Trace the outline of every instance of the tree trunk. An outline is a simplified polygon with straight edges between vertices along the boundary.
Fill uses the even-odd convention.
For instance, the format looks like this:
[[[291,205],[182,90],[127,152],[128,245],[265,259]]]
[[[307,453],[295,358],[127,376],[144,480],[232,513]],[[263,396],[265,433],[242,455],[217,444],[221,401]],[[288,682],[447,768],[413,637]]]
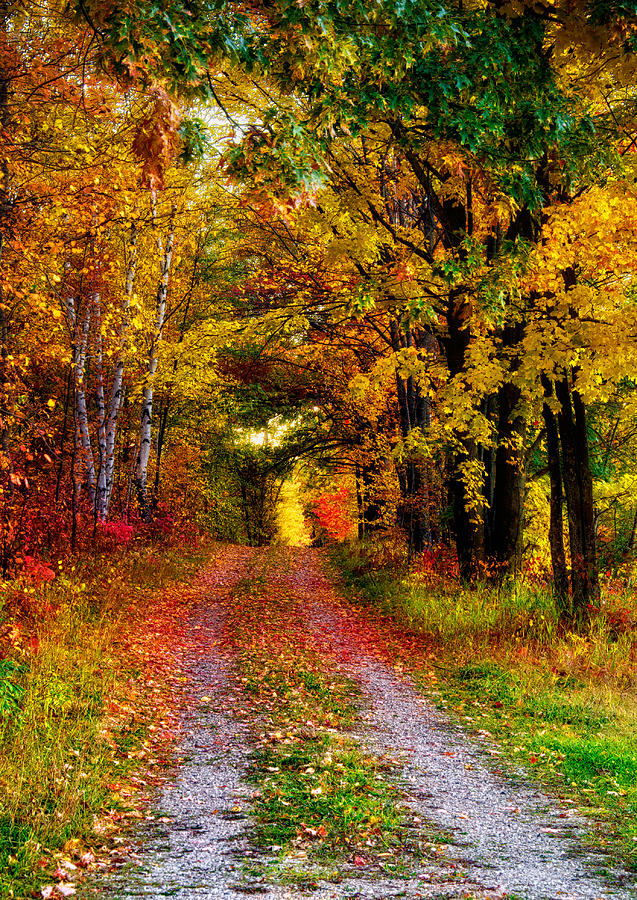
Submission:
[[[130,305],[134,288],[137,257],[137,231],[134,222],[131,227],[128,262],[124,295],[122,302],[121,319],[119,330],[119,351],[113,374],[113,378],[105,420],[105,442],[103,467],[104,473],[104,489],[100,496],[100,504],[98,508],[98,514],[103,521],[107,518],[114,485],[115,452],[117,429],[123,396],[124,357],[129,324]]]
[[[543,415],[546,431],[547,457],[550,482],[550,519],[549,536],[552,564],[554,592],[560,611],[561,617],[565,616],[569,610],[569,594],[568,577],[563,536],[563,494],[560,464],[558,424],[554,413],[546,401],[543,405]],[[545,392],[549,397],[552,390],[549,382],[545,386]]]
[[[159,501],[159,491],[160,483],[161,465],[167,429],[168,419],[170,408],[170,401],[167,401],[160,415],[160,421],[157,436],[157,442],[156,465],[152,501],[152,509],[156,511]]]
[[[72,453],[71,466],[71,551],[75,553],[77,538],[77,527],[78,511],[81,487],[81,482],[77,476],[77,463],[78,449],[76,411],[75,396],[73,399],[74,432],[75,436]]]
[[[585,407],[578,391],[570,388],[568,375],[556,382],[555,389],[560,405],[558,420],[563,459],[563,481],[568,514],[571,561],[572,613],[573,621],[582,624],[588,619],[591,609],[598,605],[600,596],[596,557],[592,479],[589,460]]]
[[[82,488],[86,486],[91,506],[95,503],[95,470],[91,442],[85,390],[85,373],[88,349],[88,341],[94,296],[82,309],[80,300],[74,297],[68,284],[63,283],[62,287],[61,302],[69,331],[71,344],[75,447],[74,454],[73,476],[77,487],[77,496],[75,502],[79,504]],[[65,264],[65,276],[70,274],[70,264],[67,260]]]
[[[452,508],[453,526],[460,574],[463,579],[471,581],[484,577],[486,570],[486,542],[484,509],[475,509],[475,504],[469,496],[462,471],[465,464],[478,459],[478,448],[463,434],[457,434],[457,441],[463,448],[455,453],[451,461],[449,487]],[[447,316],[448,335],[442,341],[450,376],[454,378],[464,371],[467,351],[470,343],[470,332],[468,325],[471,314],[471,305],[460,296],[451,291],[449,298]]]
[[[367,464],[362,466],[361,470],[362,488],[362,502],[364,526],[365,533],[369,533],[378,530],[380,524],[381,514],[381,509],[378,503],[374,498],[373,493],[374,477],[375,466]]]
[[[360,465],[356,462],[355,469],[356,499],[357,501],[357,531],[358,541],[363,539],[365,532],[364,510],[361,486],[361,470]]]
[[[402,502],[398,515],[400,523],[407,535],[410,556],[420,553],[431,543],[431,531],[425,481],[422,462],[418,459],[410,458],[398,467],[398,474],[402,497]],[[395,374],[400,426],[403,439],[407,439],[413,430],[418,429],[424,432],[429,423],[428,399],[424,397],[412,376],[405,378],[401,377],[397,369]],[[391,330],[392,347],[395,352],[405,348],[414,346],[414,336],[409,328],[401,336],[399,319],[393,319],[390,326]]]
[[[84,483],[91,507],[95,501],[95,486],[96,482],[94,462],[90,435],[85,386],[85,374],[91,313],[91,304],[87,303],[83,316],[76,326],[76,335],[73,353],[73,363],[76,434],[76,443],[80,477],[78,481],[80,493]]]
[[[57,470],[56,481],[55,501],[57,505],[60,498],[60,492],[64,467],[64,452],[68,426],[68,422],[71,394],[71,387],[74,367],[70,366],[66,382],[66,388],[64,405],[63,422],[62,430],[60,439],[59,456],[59,461]]]
[[[489,555],[493,557],[499,574],[519,572],[522,560],[523,542],[523,523],[525,478],[523,458],[523,438],[525,430],[525,420],[519,409],[521,390],[516,386],[507,381],[500,388],[498,394],[498,443],[495,455],[495,473],[491,519]]]
[[[452,503],[453,519],[459,569],[461,579],[473,582],[484,577],[486,570],[486,557],[484,515],[482,510],[474,510],[462,474],[462,463],[475,457],[475,450],[469,445],[465,454],[457,454],[454,463],[454,469],[449,486]]]
[[[104,387],[103,358],[103,351],[101,329],[101,315],[99,294],[95,294],[94,299],[95,331],[95,390],[97,421],[97,432],[98,466],[96,482],[95,513],[95,527],[98,521],[104,519],[103,509],[104,510],[107,486],[106,479],[106,409]]]
[[[159,348],[161,343],[165,318],[168,284],[173,254],[175,206],[171,211],[170,226],[160,263],[160,278],[157,290],[155,324],[150,346],[145,380],[142,393],[139,447],[135,472],[135,489],[141,516],[146,519],[149,513],[147,486],[147,472],[151,446],[152,430],[153,384],[159,361]],[[159,243],[161,252],[161,239]]]

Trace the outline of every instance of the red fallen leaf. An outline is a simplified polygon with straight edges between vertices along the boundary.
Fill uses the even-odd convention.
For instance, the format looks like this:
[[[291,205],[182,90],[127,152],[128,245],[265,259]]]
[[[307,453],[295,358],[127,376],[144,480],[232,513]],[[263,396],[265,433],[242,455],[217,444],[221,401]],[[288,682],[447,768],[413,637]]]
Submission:
[[[327,831],[325,827],[321,824],[317,829],[317,835],[321,837],[322,838],[326,837],[327,833]]]
[[[538,762],[538,758],[534,755],[530,755],[529,758],[529,762],[533,764],[537,763]]]
[[[366,859],[359,855],[355,855],[353,859],[353,864],[360,867],[367,865],[367,863]]]
[[[497,708],[501,708],[503,707],[503,703],[499,700],[494,702],[494,707]]]

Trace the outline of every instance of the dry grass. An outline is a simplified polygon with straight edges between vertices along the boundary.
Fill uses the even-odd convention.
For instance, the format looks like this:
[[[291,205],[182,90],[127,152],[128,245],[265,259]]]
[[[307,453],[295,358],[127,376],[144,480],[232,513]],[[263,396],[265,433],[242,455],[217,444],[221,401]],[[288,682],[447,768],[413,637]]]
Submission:
[[[178,625],[179,597],[168,608],[147,602],[163,588],[188,576],[198,557],[145,547],[62,567],[51,584],[8,583],[3,586],[0,625],[4,662],[0,670],[0,897],[25,897],[50,877],[60,858],[77,862],[96,839],[95,827],[104,832],[127,813],[136,799],[125,783],[134,772],[149,771],[161,762],[162,732],[168,729],[166,704],[158,687],[171,676],[171,659],[157,659],[164,646],[151,647],[153,620],[163,609],[161,627],[166,639]],[[156,685],[150,686],[150,673],[155,672]],[[100,820],[110,809],[110,821]]]

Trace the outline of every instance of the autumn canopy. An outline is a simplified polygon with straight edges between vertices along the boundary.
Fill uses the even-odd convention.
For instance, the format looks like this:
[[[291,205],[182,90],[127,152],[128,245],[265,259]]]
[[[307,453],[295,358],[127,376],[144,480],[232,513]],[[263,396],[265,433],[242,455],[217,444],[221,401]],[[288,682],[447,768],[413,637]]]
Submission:
[[[551,582],[566,617],[583,621],[600,601],[600,568],[626,573],[634,566],[637,519],[637,93],[637,4],[632,0],[280,0],[268,2],[5,1],[0,4],[0,556],[5,577],[69,548],[129,541],[139,530],[199,529],[260,545],[287,531],[318,541],[358,538],[399,549],[434,570],[472,581],[532,573]]]

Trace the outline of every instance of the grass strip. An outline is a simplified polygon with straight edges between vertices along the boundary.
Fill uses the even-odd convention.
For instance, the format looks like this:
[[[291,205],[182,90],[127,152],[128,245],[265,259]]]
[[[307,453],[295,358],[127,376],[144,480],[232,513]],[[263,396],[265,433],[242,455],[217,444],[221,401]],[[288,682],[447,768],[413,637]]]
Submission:
[[[552,596],[538,587],[521,582],[499,587],[482,586],[474,590],[458,584],[424,583],[417,573],[368,570],[361,558],[361,550],[352,552],[341,546],[331,554],[347,596],[373,613],[387,639],[393,658],[415,673],[422,688],[468,727],[498,742],[504,764],[513,761],[588,816],[592,826],[589,840],[631,869],[637,869],[637,712],[635,635],[618,632],[619,608],[631,598],[609,598],[606,613],[591,624],[587,634],[571,632],[560,626]]]
[[[401,793],[393,782],[394,767],[390,762],[368,755],[349,732],[358,716],[359,692],[354,683],[332,671],[329,662],[309,645],[307,634],[294,626],[300,618],[297,600],[285,594],[275,581],[260,577],[240,583],[235,592],[230,629],[237,653],[240,676],[252,711],[262,729],[252,760],[252,777],[255,785],[254,812],[257,845],[278,855],[264,872],[255,866],[248,872],[280,882],[295,881],[314,883],[317,877],[340,877],[349,871],[401,875],[409,868],[406,857],[414,858],[432,851],[432,842],[442,843],[443,837],[434,831],[424,836],[413,820],[413,813],[401,804]]]
[[[54,581],[36,586],[24,582],[4,583],[0,597],[0,654],[3,658],[0,668],[0,898],[38,896],[42,885],[52,885],[52,897],[71,890],[82,869],[92,865],[101,845],[108,852],[111,837],[131,818],[142,816],[138,808],[161,770],[172,727],[170,694],[179,680],[178,661],[170,646],[177,634],[186,596],[176,589],[169,599],[158,600],[163,589],[190,577],[201,561],[200,555],[147,547],[134,547],[113,556],[62,565]]]

